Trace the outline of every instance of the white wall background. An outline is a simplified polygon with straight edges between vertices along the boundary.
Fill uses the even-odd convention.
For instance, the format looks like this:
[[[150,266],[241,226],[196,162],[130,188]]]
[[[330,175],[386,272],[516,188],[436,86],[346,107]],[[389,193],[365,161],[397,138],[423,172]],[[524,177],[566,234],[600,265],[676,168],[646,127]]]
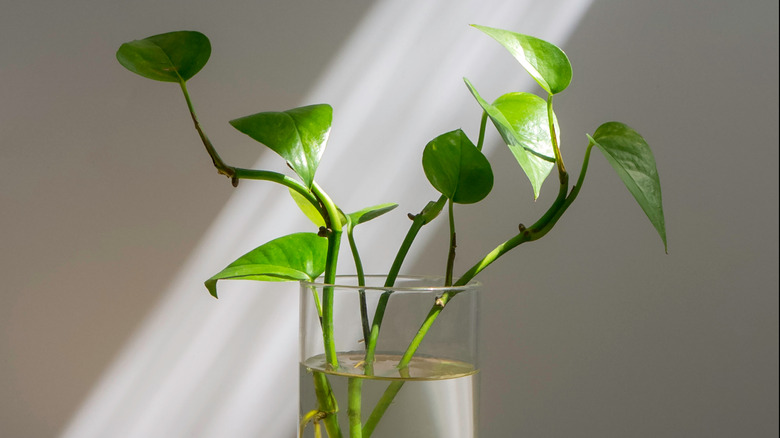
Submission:
[[[606,120],[622,120],[642,132],[655,150],[663,186],[671,254],[664,255],[656,235],[605,162],[595,154],[583,193],[551,235],[505,258],[486,273],[482,425],[485,436],[777,436],[778,365],[778,5],[774,2],[596,0],[564,47],[574,64],[575,82],[556,102],[568,165],[576,170],[585,146],[584,135]],[[0,15],[0,181],[3,293],[0,308],[0,435],[18,437],[54,436],[63,430],[98,379],[170,285],[186,281],[176,274],[233,190],[214,173],[200,148],[176,89],[130,77],[112,58],[122,41],[173,29],[194,27],[210,35],[215,48],[211,63],[191,85],[202,120],[230,163],[252,163],[258,150],[224,122],[257,111],[298,106],[370,6],[359,2],[133,2],[5,2]],[[532,222],[553,195],[549,186],[536,205],[529,200],[529,189],[494,134],[489,149],[496,158],[497,188],[481,207],[503,212],[488,222],[480,207],[460,208],[459,254],[481,252],[502,239],[521,222]],[[444,10],[431,16],[435,31],[420,38],[469,44],[482,36],[460,23],[446,23]],[[399,84],[448,91],[449,81],[432,83],[413,61],[397,72]],[[414,273],[439,269],[445,235],[434,232],[430,247],[420,251]],[[519,78],[480,87],[489,96],[523,85],[521,72],[507,55],[495,71],[517,71]],[[430,131],[402,146],[413,149],[451,126],[447,114],[430,118]],[[199,289],[192,291],[191,307],[230,307],[230,295],[215,303]],[[349,138],[350,121],[338,120],[338,107],[330,154]],[[424,99],[384,111],[430,117]],[[349,184],[335,179],[323,181],[338,200],[352,195]],[[229,342],[250,345],[259,334],[251,324],[236,327],[242,338]],[[539,18],[497,15],[492,26],[527,19],[529,28],[541,27]],[[480,74],[468,64],[467,71],[452,71],[447,81]],[[376,115],[364,121],[381,134],[384,118]],[[415,15],[393,25],[415,30]],[[166,374],[162,371],[128,385],[141,385]],[[369,270],[382,270],[385,256],[378,255]],[[280,293],[263,293],[266,300],[285,300]],[[484,10],[496,12],[499,2],[484,2]],[[258,357],[232,357],[233,362],[250,363]],[[463,128],[475,132],[478,114],[472,106],[474,123]],[[251,370],[221,369],[221,376]],[[155,403],[153,390],[139,403]],[[403,212],[420,208],[412,198]],[[177,380],[162,379],[170,392]],[[394,200],[390,189],[379,202]],[[174,331],[173,343],[188,336]],[[194,371],[181,356],[179,366]],[[244,389],[263,385],[251,380]]]

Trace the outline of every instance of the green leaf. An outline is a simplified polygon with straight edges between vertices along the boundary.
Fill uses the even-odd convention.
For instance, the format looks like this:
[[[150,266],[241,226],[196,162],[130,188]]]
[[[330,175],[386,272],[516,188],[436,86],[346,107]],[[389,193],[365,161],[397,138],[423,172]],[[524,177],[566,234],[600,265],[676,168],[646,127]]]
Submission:
[[[642,136],[626,125],[618,122],[608,122],[599,127],[590,139],[602,152],[647,216],[657,231],[663,242],[666,251],[667,243],[660,182],[654,157],[650,148]]]
[[[238,279],[262,281],[286,281],[313,280],[323,273],[325,269],[327,250],[327,239],[320,237],[314,233],[297,233],[278,238],[260,246],[240,257],[221,271],[207,280],[204,284],[212,296],[217,297],[216,284],[218,280],[233,279]]]
[[[569,86],[572,78],[572,68],[567,56],[563,51],[552,43],[530,36],[499,29],[476,25],[472,25],[500,43],[511,53],[542,88],[551,94],[559,93]]]
[[[332,121],[332,107],[326,103],[296,108],[282,112],[264,112],[232,120],[230,124],[243,133],[268,147],[284,158],[309,189],[311,188],[316,170],[327,143]]]
[[[429,201],[423,209],[420,214],[423,218],[423,223],[427,224],[433,221],[439,215],[446,203],[447,199],[445,196],[441,196],[437,201]]]
[[[292,189],[288,189],[291,196],[299,208],[312,223],[319,227],[324,227],[326,224],[319,210],[304,197],[299,193]],[[338,210],[340,221],[342,226],[347,223],[347,218],[341,210],[337,208]]]
[[[428,179],[435,188],[449,199],[456,203],[466,204],[478,202],[488,195],[493,185],[493,174],[490,164],[487,159],[468,138],[462,130],[458,129],[441,135],[429,142],[424,149],[422,161],[425,174]]]
[[[325,222],[322,216],[317,208],[309,202],[306,198],[296,191],[292,189],[288,189],[289,192],[294,201],[299,208],[310,221],[315,225],[319,227],[325,226]]]
[[[179,31],[156,35],[140,40],[135,40],[122,44],[116,53],[116,57],[120,64],[132,72],[150,79],[167,82],[185,82],[199,72],[207,62],[211,53],[211,46],[207,37],[200,32],[192,31]]]
[[[367,222],[380,216],[396,208],[399,205],[395,203],[387,203],[365,208],[353,213],[348,214],[349,219],[348,223],[352,227]]]
[[[536,95],[529,93],[508,93],[498,98],[492,105],[482,98],[468,79],[463,78],[472,94],[490,118],[531,183],[534,194],[534,200],[538,198],[542,185],[554,166],[554,154],[549,127],[546,102]],[[556,132],[560,131],[557,124],[557,119],[553,115]]]

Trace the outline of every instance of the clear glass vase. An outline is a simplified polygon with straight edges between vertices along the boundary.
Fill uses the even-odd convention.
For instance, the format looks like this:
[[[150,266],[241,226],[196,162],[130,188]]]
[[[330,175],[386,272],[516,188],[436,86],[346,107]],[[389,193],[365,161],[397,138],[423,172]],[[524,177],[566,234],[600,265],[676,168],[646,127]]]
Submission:
[[[392,287],[385,287],[385,277],[367,276],[363,287],[355,277],[338,277],[337,285],[302,282],[300,292],[300,390],[299,437],[358,438],[472,438],[478,435],[478,325],[479,283],[457,287],[444,287],[442,279],[423,277],[398,277]]]

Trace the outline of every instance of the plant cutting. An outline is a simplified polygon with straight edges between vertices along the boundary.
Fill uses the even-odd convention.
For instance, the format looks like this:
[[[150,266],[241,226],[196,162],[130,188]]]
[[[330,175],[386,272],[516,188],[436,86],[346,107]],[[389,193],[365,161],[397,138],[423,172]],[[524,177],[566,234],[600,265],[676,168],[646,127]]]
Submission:
[[[334,112],[329,104],[310,105],[282,111],[266,111],[230,120],[231,126],[279,154],[286,162],[292,174],[231,166],[224,162],[200,124],[186,84],[207,64],[212,48],[207,36],[195,31],[170,32],[122,44],[115,56],[125,68],[146,78],[179,84],[196,130],[217,171],[237,186],[241,180],[262,180],[284,186],[305,215],[313,222],[312,230],[279,237],[248,252],[205,281],[207,291],[217,298],[217,285],[223,280],[296,281],[301,283],[302,395],[299,436],[364,438],[386,436],[476,436],[476,420],[446,433],[414,416],[429,409],[449,422],[476,412],[468,403],[453,411],[435,411],[437,402],[418,405],[419,393],[456,394],[461,387],[473,388],[478,368],[473,343],[478,285],[474,278],[503,255],[522,244],[543,238],[556,224],[581,192],[593,147],[600,150],[655,227],[666,250],[666,236],[660,183],[653,154],[642,136],[622,122],[606,122],[584,138],[585,155],[573,185],[561,152],[559,123],[553,110],[553,98],[569,86],[573,72],[567,56],[560,48],[539,38],[476,24],[472,26],[501,44],[539,85],[546,95],[511,91],[489,102],[467,78],[464,87],[475,99],[475,114],[480,115],[478,139],[474,142],[460,128],[435,136],[421,150],[422,171],[439,195],[408,217],[412,220],[404,239],[399,243],[393,263],[382,276],[365,275],[354,228],[395,210],[397,203],[380,203],[346,214],[314,178],[330,132]],[[529,225],[520,225],[491,251],[476,258],[465,272],[455,274],[456,242],[455,204],[476,204],[491,193],[494,173],[483,149],[489,120],[529,180],[534,200],[538,198],[543,183],[553,171],[557,176],[558,193],[546,212]],[[420,230],[443,214],[447,219],[449,239],[440,279],[403,277],[401,268]],[[354,262],[354,275],[348,278],[336,275],[341,248],[348,248]],[[389,315],[397,309],[408,309],[408,316]]]

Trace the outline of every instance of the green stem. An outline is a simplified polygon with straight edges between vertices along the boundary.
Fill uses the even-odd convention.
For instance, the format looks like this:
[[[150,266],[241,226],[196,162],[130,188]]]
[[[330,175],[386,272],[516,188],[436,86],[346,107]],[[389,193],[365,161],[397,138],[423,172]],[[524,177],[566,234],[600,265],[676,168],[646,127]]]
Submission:
[[[354,228],[350,222],[348,222],[347,231],[348,240],[355,265],[359,286],[365,286],[365,276],[361,260],[353,234]],[[370,334],[370,328],[368,320],[368,313],[365,292],[365,290],[361,289],[358,291],[359,295],[359,301],[364,342],[368,341]]]
[[[231,179],[234,186],[237,186],[239,180],[243,179],[262,180],[274,182],[285,186],[297,192],[308,201],[324,216],[323,207],[313,195],[310,190],[298,181],[280,173],[261,170],[239,168],[227,165],[221,158],[209,138],[202,129],[186,86],[186,82],[181,81],[180,86],[186,101],[189,112],[195,128],[205,147],[213,163],[219,174],[225,175]]]
[[[429,202],[418,215],[409,215],[412,220],[412,224],[398,251],[386,278],[385,287],[392,287],[400,271],[402,265],[410,249],[413,242],[421,228],[432,221],[437,217],[444,205],[446,197],[442,195],[438,200]]]
[[[445,286],[451,286],[452,282],[455,254],[456,256],[456,240],[453,205],[451,198],[448,202],[449,230],[449,237],[450,237],[446,271],[445,278]]]
[[[476,146],[478,150],[482,151],[484,140],[486,127],[488,116],[487,112],[483,111],[481,120],[480,124],[480,128],[478,142]]]
[[[524,231],[516,235],[499,245],[491,251],[461,276],[454,284],[454,286],[462,286],[466,284],[474,278],[479,273],[501,256],[517,246],[530,240],[531,240],[531,233],[525,230]]]
[[[584,181],[588,168],[591,151],[595,143],[590,140],[584,156],[580,173],[577,181],[566,199],[563,209],[565,211],[566,208],[571,205],[578,195],[584,183]]]
[[[362,438],[361,405],[361,392],[363,380],[362,378],[353,377],[348,379],[348,418],[349,422],[350,438]]]
[[[538,240],[549,232],[578,195],[584,182],[588,166],[593,143],[591,142],[587,147],[579,177],[577,182],[567,196],[565,190],[548,210],[536,223],[527,229],[522,229],[520,233],[500,245],[493,250],[458,279],[454,286],[464,286],[469,282],[480,272],[504,254],[521,244],[530,241]],[[408,363],[428,330],[451,297],[451,293],[446,292],[431,309],[423,324],[404,355],[398,367],[405,367]]]
[[[559,174],[559,178],[562,184],[564,183],[564,179],[568,180],[567,174],[558,143],[557,135],[555,129],[553,106],[553,94],[549,94],[548,97],[547,102],[548,122],[555,159]]]
[[[455,286],[461,286],[466,284],[489,265],[508,251],[525,242],[537,240],[547,234],[577,197],[584,183],[592,147],[595,145],[591,142],[587,147],[582,166],[577,182],[568,194],[565,189],[560,191],[557,199],[539,220],[527,229],[523,228],[520,233],[498,246],[474,265],[455,282]]]
[[[413,223],[397,255],[386,281],[385,286],[389,287],[393,285],[402,264],[414,239],[421,228],[435,218],[441,209],[441,204],[447,200],[443,195],[435,202],[429,203],[421,213],[413,217]],[[363,428],[363,438],[369,438],[378,423],[403,385],[404,381],[395,381],[390,384],[370,415]],[[386,292],[380,297],[374,317],[371,336],[367,345],[366,368],[368,372],[372,371],[376,344],[383,317],[391,292]],[[453,202],[449,201],[450,247],[445,284],[451,285],[456,243],[454,223]],[[484,140],[487,113],[483,112],[477,148],[481,150]],[[410,352],[409,357],[403,356],[398,368],[405,369],[414,352]],[[421,341],[428,328],[425,328],[419,339],[415,341],[414,351]],[[443,297],[442,306],[449,300],[449,296]],[[435,317],[425,319],[430,321],[431,325]],[[437,315],[442,310],[438,309]]]
[[[437,217],[447,199],[442,195],[437,201],[428,203],[424,209],[417,215],[413,217],[413,223],[398,252],[386,280],[385,287],[393,286],[401,266],[417,234],[422,227]],[[393,381],[388,387],[368,418],[363,428],[363,438],[369,438],[386,411],[403,385],[404,381]],[[373,374],[373,367],[374,355],[381,325],[391,292],[382,293],[374,317],[371,335],[367,347],[365,370],[368,375]],[[484,136],[483,131],[480,136],[480,144]],[[483,119],[483,129],[486,119],[486,115]]]
[[[343,438],[339,427],[337,414],[338,410],[338,405],[330,384],[325,374],[314,370],[313,376],[315,391],[318,402],[318,409],[325,415],[322,419],[329,437],[330,438]]]
[[[315,181],[312,186],[312,192],[323,206],[327,213],[326,224],[329,228],[328,233],[328,245],[325,271],[323,277],[325,285],[334,285],[342,230],[342,226],[336,205]],[[334,291],[332,286],[324,286],[323,291],[322,307],[323,306],[322,324],[324,348],[327,362],[329,367],[334,370],[339,370],[339,366],[334,336]]]
[[[318,416],[322,413],[316,409],[309,412],[300,420],[299,427],[298,437],[303,437],[306,426],[310,423],[317,424],[319,420]]]
[[[446,198],[442,196],[435,202],[429,202],[426,206],[420,213],[412,217],[412,224],[403,241],[397,253],[393,263],[387,275],[385,283],[385,287],[391,287],[394,285],[403,263],[414,240],[422,227],[434,219],[438,214]],[[372,374],[375,352],[379,334],[386,307],[390,298],[391,292],[385,292],[380,297],[377,304],[372,323],[371,331],[369,337],[366,341],[366,347],[365,370],[368,375]]]
[[[318,210],[323,217],[325,216],[324,208],[310,190],[299,181],[283,174],[271,171],[250,169],[231,167],[234,174],[233,178],[236,180],[242,179],[255,180],[260,180],[274,182],[285,186],[301,195]]]
[[[363,438],[369,438],[386,411],[405,382],[401,380],[399,381],[394,381],[388,385],[388,387],[380,399],[363,426]]]
[[[234,169],[224,163],[209,139],[202,130],[193,105],[187,89],[185,81],[181,80],[179,83],[187,104],[192,120],[197,131],[218,172],[230,178],[233,178],[235,174]]]
[[[562,188],[556,200],[548,210],[537,222],[527,229],[521,225],[521,231],[517,234],[494,249],[473,266],[455,282],[455,286],[463,286],[467,284],[479,273],[496,260],[514,248],[523,243],[540,239],[550,231],[566,210],[573,202],[579,193],[584,182],[593,142],[590,142],[587,148],[582,167],[577,183],[567,195],[566,186],[562,183]],[[423,323],[407,349],[398,366],[400,368],[404,368],[408,365],[427,332],[452,296],[453,292],[445,292],[432,307]],[[568,176],[565,172],[561,177],[568,182]]]

